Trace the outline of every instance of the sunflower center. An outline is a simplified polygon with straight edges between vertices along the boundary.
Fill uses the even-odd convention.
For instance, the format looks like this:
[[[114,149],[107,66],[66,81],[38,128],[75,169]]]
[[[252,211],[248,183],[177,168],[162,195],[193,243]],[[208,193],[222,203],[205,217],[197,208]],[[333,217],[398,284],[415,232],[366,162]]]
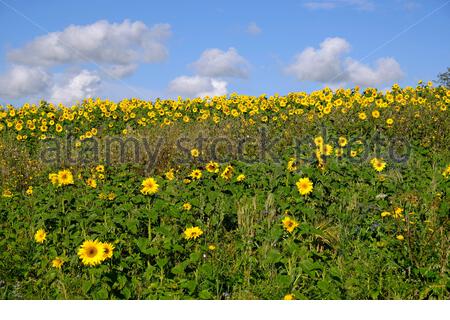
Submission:
[[[90,259],[91,258],[96,256],[98,251],[97,248],[93,247],[92,247],[88,249],[87,251],[87,255]]]

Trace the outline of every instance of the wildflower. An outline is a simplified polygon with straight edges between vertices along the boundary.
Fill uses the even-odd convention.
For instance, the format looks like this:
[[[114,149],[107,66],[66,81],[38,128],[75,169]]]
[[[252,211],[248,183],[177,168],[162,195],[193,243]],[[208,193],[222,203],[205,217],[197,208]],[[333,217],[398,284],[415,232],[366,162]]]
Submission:
[[[206,165],[206,170],[209,172],[214,173],[218,173],[219,171],[219,164],[217,162],[211,161]]]
[[[283,299],[284,300],[295,300],[295,296],[292,294],[286,294]]]
[[[187,202],[183,204],[183,210],[188,211],[190,211],[192,207],[192,205],[188,202]]]
[[[402,241],[404,240],[404,236],[402,235],[397,235],[396,238],[397,240]]]
[[[52,266],[57,269],[61,269],[61,268],[64,263],[64,262],[61,258],[57,257],[56,258],[52,260]]]
[[[66,169],[67,170],[62,170],[58,172],[58,184],[61,186],[72,184],[74,183],[73,175],[72,175],[71,171]]]
[[[372,166],[375,170],[379,172],[383,171],[386,166],[386,162],[383,161],[383,159],[374,158],[370,161],[372,165]]]
[[[150,177],[144,180],[143,180],[142,184],[143,188],[141,189],[141,193],[145,195],[154,194],[158,192],[159,185],[157,184],[155,179]]]
[[[245,181],[246,176],[243,174],[241,174],[237,176],[236,180],[239,182],[243,181],[244,179]]]
[[[46,233],[44,229],[40,228],[42,229],[37,230],[37,231],[34,236],[35,241],[39,243],[43,243],[46,238],[47,233]]]
[[[299,226],[299,223],[293,219],[287,216],[282,220],[283,226],[289,233],[292,233],[295,228]]]
[[[202,174],[201,170],[197,169],[196,169],[192,171],[190,175],[191,178],[197,180],[199,180],[201,178]]]
[[[187,240],[194,239],[195,239],[202,235],[203,233],[203,231],[198,227],[190,227],[192,228],[188,228],[184,231],[184,235]]]
[[[97,183],[95,179],[91,178],[89,178],[88,180],[87,178],[86,184],[92,188],[96,188],[97,187]]]
[[[104,252],[104,248],[102,244],[102,243],[97,240],[91,241],[93,240],[86,240],[80,247],[78,251],[78,255],[84,265],[93,266],[100,264],[103,260]]]
[[[200,153],[198,149],[195,148],[191,150],[191,156],[195,158],[199,157]]]
[[[299,179],[296,185],[300,194],[302,195],[306,195],[313,191],[313,183],[308,177]]]

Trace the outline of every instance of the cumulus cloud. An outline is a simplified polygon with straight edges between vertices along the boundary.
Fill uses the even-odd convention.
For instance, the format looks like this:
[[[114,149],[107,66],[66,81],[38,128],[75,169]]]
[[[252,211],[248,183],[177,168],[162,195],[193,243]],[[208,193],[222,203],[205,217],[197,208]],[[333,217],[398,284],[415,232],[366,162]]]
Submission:
[[[158,24],[150,28],[140,21],[133,22],[126,20],[121,23],[112,23],[102,20],[86,26],[72,25],[60,32],[54,32],[38,37],[21,48],[11,50],[8,54],[8,59],[14,63],[23,65],[49,67],[66,64],[83,63],[93,63],[99,65],[111,65],[113,70],[118,68],[129,70],[137,63],[150,63],[162,61],[167,57],[167,50],[163,42],[170,36],[170,24]],[[127,75],[129,72],[118,72],[118,76]]]
[[[169,91],[174,94],[192,97],[218,96],[227,94],[227,82],[225,81],[209,77],[196,75],[194,76],[181,76],[176,78],[170,82],[169,87]]]
[[[94,72],[87,70],[82,70],[81,72],[75,75],[69,76],[65,76],[63,81],[52,86],[50,90],[50,95],[49,100],[55,103],[59,103],[68,104],[83,100],[83,99],[92,97],[96,94],[98,89],[101,82],[101,78]]]
[[[140,21],[133,21],[126,20],[121,23],[112,23],[102,20],[89,25],[72,25],[61,31],[49,33],[31,40],[22,47],[9,50],[7,56],[10,67],[5,74],[0,75],[0,96],[10,99],[33,97],[38,98],[48,98],[53,102],[71,103],[88,97],[95,96],[100,85],[105,80],[120,79],[133,74],[141,63],[156,63],[164,60],[169,56],[165,43],[171,34],[170,24],[157,24],[151,27]],[[86,69],[76,74],[66,70],[81,69]]]
[[[304,7],[311,10],[329,10],[342,7],[348,7],[358,9],[358,10],[369,11],[373,10],[375,8],[375,4],[371,1],[367,0],[325,0],[321,1],[308,1],[303,3]]]
[[[336,37],[325,39],[320,45],[319,49],[309,47],[304,50],[295,57],[294,62],[285,69],[286,73],[291,75],[301,81],[310,81],[323,83],[329,85],[346,85],[350,84],[362,86],[376,86],[400,80],[404,75],[398,62],[393,58],[382,58],[376,61],[374,68],[364,64],[344,55],[350,51],[350,44],[343,38]]]
[[[259,35],[262,31],[260,27],[254,22],[251,22],[247,27],[246,32],[251,35],[256,36],[254,35]]]
[[[295,57],[294,63],[289,66],[286,71],[290,74],[294,75],[298,80],[305,81],[327,82],[331,79],[338,80],[342,71],[342,66],[341,59],[342,55],[350,50],[350,44],[344,39],[336,37],[334,38],[326,38],[320,45],[320,49],[309,47]]]
[[[240,56],[235,48],[229,48],[226,52],[216,48],[208,49],[203,52],[198,60],[192,64],[195,71],[199,75],[210,77],[229,77],[244,78],[248,77],[249,70],[249,63],[241,56]]]
[[[51,80],[51,76],[43,68],[37,67],[28,67],[17,65],[13,65],[6,73],[0,76],[0,96],[10,99],[20,98],[21,97],[36,94],[40,92],[45,91]]]

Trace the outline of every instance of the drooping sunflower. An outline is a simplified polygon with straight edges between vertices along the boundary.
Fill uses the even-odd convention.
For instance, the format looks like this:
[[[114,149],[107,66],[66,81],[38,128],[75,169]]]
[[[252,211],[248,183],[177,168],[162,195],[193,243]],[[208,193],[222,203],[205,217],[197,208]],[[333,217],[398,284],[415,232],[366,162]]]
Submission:
[[[307,178],[302,178],[297,181],[296,185],[300,194],[302,195],[306,195],[313,191],[313,183],[310,179],[306,177]]]
[[[297,170],[297,162],[296,158],[292,158],[288,161],[287,166],[287,170],[290,172],[292,172]]]
[[[101,243],[103,247],[103,256],[102,260],[106,260],[107,259],[112,258],[113,255],[114,245],[110,243]]]
[[[91,241],[93,240],[86,240],[80,247],[78,251],[78,255],[84,265],[93,266],[100,264],[103,260],[104,252],[104,248],[102,243],[97,240]]]
[[[35,241],[39,243],[43,243],[46,238],[47,233],[46,233],[44,229],[40,228],[42,229],[37,230],[37,231],[34,236]]]
[[[222,178],[226,180],[230,180],[232,177],[234,168],[230,165],[228,165],[224,170],[221,175]]]
[[[187,240],[194,239],[198,238],[199,237],[203,234],[203,231],[198,227],[189,227],[191,228],[187,228],[184,232],[184,235]]]
[[[299,223],[293,219],[288,216],[287,216],[282,220],[283,226],[289,233],[292,233],[295,228],[299,226]]]
[[[158,192],[159,185],[157,183],[155,179],[150,177],[150,178],[143,180],[142,184],[143,188],[141,189],[141,193],[146,195],[150,194],[154,194],[157,192]]]
[[[58,172],[58,184],[61,186],[72,184],[74,183],[74,179],[72,174],[70,170],[65,169]]]

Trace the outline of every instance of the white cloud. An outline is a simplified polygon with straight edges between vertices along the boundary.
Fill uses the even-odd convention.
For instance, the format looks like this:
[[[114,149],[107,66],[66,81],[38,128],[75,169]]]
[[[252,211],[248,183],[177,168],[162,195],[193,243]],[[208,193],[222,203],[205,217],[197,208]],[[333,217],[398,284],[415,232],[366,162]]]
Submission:
[[[249,71],[249,64],[243,57],[238,54],[236,49],[230,47],[226,52],[216,48],[208,49],[203,52],[198,60],[192,64],[197,74],[200,75],[210,77],[228,77],[247,78]]]
[[[251,22],[247,27],[246,32],[251,35],[256,36],[254,35],[259,35],[262,31],[260,27],[254,22]]]
[[[47,87],[51,80],[51,76],[43,69],[39,67],[32,67],[32,68],[23,66],[13,65],[6,73],[0,76],[0,95],[4,98],[13,99],[35,94],[46,90]]]
[[[95,96],[101,82],[101,78],[94,72],[86,70],[82,70],[81,72],[75,75],[68,77],[59,83],[55,84],[51,87],[50,92],[49,101],[56,103],[70,104],[83,99]]]
[[[149,27],[142,22],[125,20],[121,23],[112,23],[102,20],[89,25],[72,25],[61,31],[49,33],[34,39],[22,47],[11,50],[6,54],[11,67],[4,74],[0,74],[0,97],[8,99],[40,98],[49,98],[51,102],[72,103],[97,94],[97,89],[104,80],[120,79],[133,74],[141,63],[157,63],[167,58],[168,52],[165,43],[171,33],[170,24],[159,24]],[[75,74],[69,71],[74,69],[78,70],[85,69]]]
[[[309,47],[300,53],[295,57],[294,62],[285,69],[286,73],[291,75],[301,81],[309,81],[318,82],[333,86],[343,86],[351,84],[362,86],[376,86],[400,80],[404,74],[398,62],[393,58],[382,58],[377,61],[374,68],[364,64],[349,57],[344,58],[344,54],[348,53],[350,49],[350,45],[345,39],[336,37],[334,38],[328,38],[321,43],[319,49]]]
[[[344,39],[336,37],[334,38],[326,38],[320,45],[320,49],[309,47],[296,56],[294,63],[289,66],[286,70],[289,74],[295,76],[298,80],[305,81],[327,82],[331,79],[338,80],[333,78],[339,78],[342,71],[342,64],[340,60],[342,55],[350,50],[350,44]]]
[[[80,26],[72,25],[60,32],[54,32],[38,37],[21,48],[15,49],[8,53],[9,60],[16,64],[46,67],[69,64],[84,63],[93,63],[99,65],[110,65],[114,68],[130,69],[137,63],[152,63],[164,60],[168,54],[164,42],[170,35],[170,24],[158,24],[150,28],[140,21],[132,22],[126,20],[121,23],[112,23],[102,20],[89,25]],[[129,73],[119,73],[117,75],[125,75]]]
[[[373,10],[375,8],[375,4],[371,1],[367,0],[318,0],[316,1],[310,1],[302,3],[305,7],[311,10],[329,10],[342,7],[348,7],[358,9],[358,10],[369,11]]]
[[[225,81],[209,77],[196,75],[194,76],[181,76],[176,78],[170,82],[169,87],[170,92],[178,95],[185,96],[193,97],[218,96],[227,94],[227,82]]]
[[[364,87],[371,86],[378,86],[388,82],[396,81],[401,79],[404,75],[399,64],[395,59],[389,57],[387,58],[381,58],[377,60],[375,64],[375,68],[370,68],[370,67],[350,58],[346,62],[346,71],[348,75],[348,81],[359,85]]]

